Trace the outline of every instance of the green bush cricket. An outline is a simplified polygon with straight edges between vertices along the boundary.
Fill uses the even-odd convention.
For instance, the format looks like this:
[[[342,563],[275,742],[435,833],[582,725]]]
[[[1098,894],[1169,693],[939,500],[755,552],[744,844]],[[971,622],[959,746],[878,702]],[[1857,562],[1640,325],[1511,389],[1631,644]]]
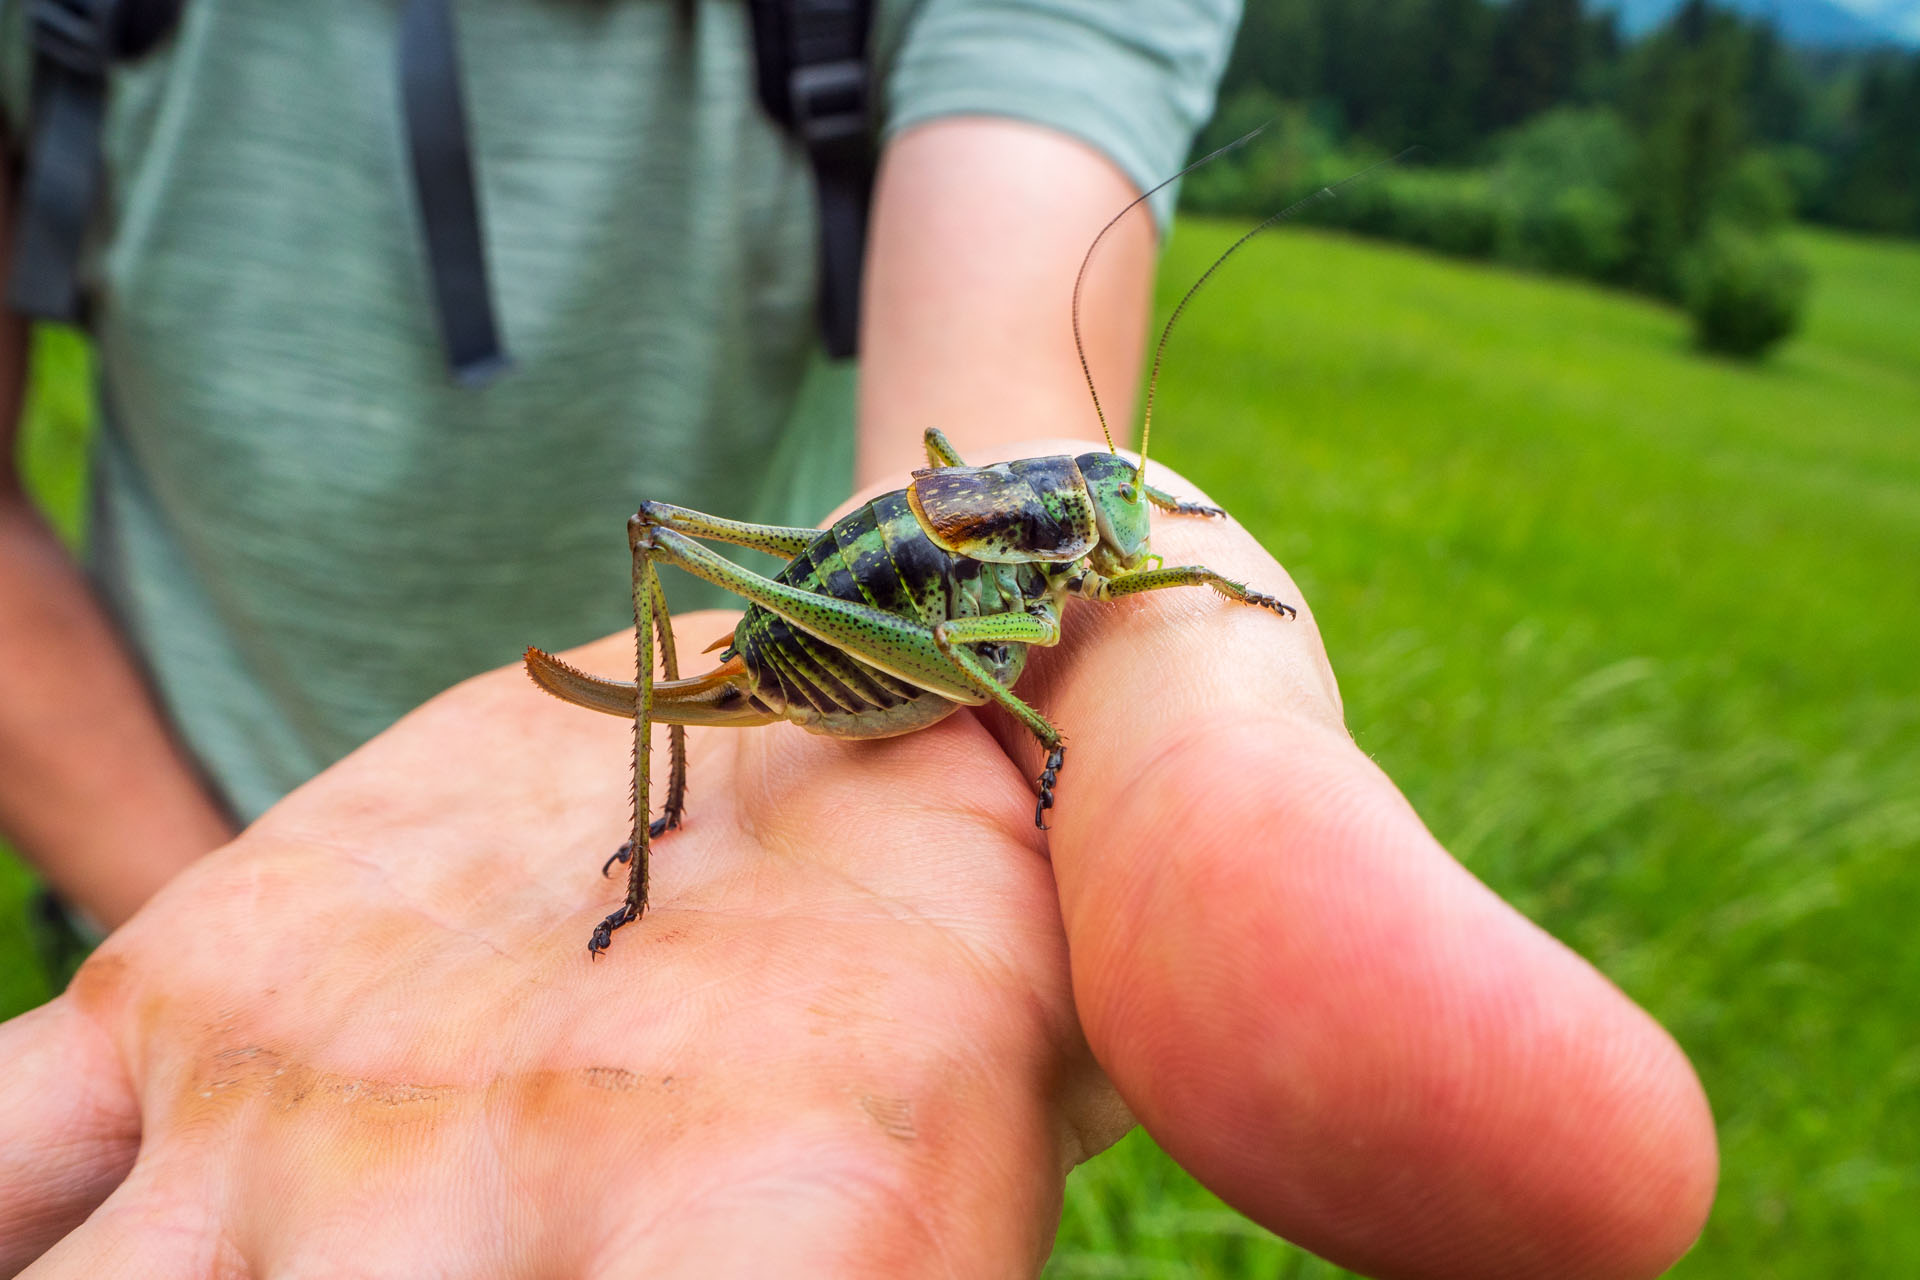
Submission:
[[[743,523],[660,502],[644,502],[628,522],[637,641],[636,681],[629,683],[589,675],[534,647],[525,651],[526,670],[540,688],[574,705],[630,719],[634,723],[632,837],[606,863],[630,862],[626,901],[593,930],[588,951],[597,957],[619,927],[638,919],[648,905],[650,841],[682,823],[687,778],[686,725],[753,727],[787,719],[814,733],[850,738],[889,738],[930,726],[962,707],[998,703],[1034,734],[1048,755],[1038,785],[1034,822],[1043,829],[1066,750],[1061,732],[1013,692],[1032,646],[1058,643],[1061,611],[1069,598],[1105,601],[1171,587],[1200,586],[1291,619],[1294,608],[1200,565],[1168,567],[1149,548],[1149,508],[1185,515],[1225,516],[1219,508],[1187,503],[1144,482],[1146,447],[1158,372],[1168,336],[1188,300],[1241,243],[1294,209],[1276,214],[1243,236],[1190,289],[1160,334],[1145,404],[1140,462],[1118,456],[1080,341],[1079,287],[1101,237],[1154,191],[1148,191],[1113,218],[1090,245],[1073,294],[1074,340],[1109,450],[968,467],[937,428],[924,435],[930,467],[914,472],[911,484],[865,503],[824,530]],[[673,564],[749,602],[712,672],[682,679],[656,564]],[[651,725],[669,724],[669,775],[662,815],[651,821]],[[754,548],[788,560],[772,579],[735,565],[697,540]],[[656,646],[663,678],[653,675]]]

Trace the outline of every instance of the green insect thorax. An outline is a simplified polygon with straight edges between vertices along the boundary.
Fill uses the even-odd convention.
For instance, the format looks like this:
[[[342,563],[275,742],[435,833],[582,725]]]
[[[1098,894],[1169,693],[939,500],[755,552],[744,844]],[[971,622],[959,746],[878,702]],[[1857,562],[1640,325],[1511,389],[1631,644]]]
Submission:
[[[1133,567],[1147,552],[1149,504],[1143,498],[1134,466],[1113,454],[1089,453],[1077,458],[1062,456],[1024,459],[987,467],[944,466],[916,472],[906,495],[913,514],[930,541],[946,552],[990,564],[1067,563],[1089,558],[1100,572],[1110,573]]]

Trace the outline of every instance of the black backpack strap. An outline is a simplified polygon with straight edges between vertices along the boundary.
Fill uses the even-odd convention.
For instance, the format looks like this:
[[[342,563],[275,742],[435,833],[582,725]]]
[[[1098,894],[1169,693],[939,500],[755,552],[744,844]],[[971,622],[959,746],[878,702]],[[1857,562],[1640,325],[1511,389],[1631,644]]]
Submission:
[[[400,16],[398,51],[400,89],[414,189],[417,198],[437,316],[451,372],[461,385],[480,387],[509,366],[495,318],[449,0],[407,0]]]
[[[128,5],[111,0],[30,0],[26,17],[33,59],[27,169],[22,189],[7,302],[19,312],[36,318],[80,322],[84,303],[79,285],[79,260],[102,174],[100,133],[104,116],[107,72],[115,57],[136,55],[157,40],[171,21],[149,37],[150,11],[128,27]]]
[[[806,148],[814,174],[820,218],[820,320],[829,356],[847,358],[857,351],[861,281],[876,155],[873,137],[873,96],[866,49],[871,20],[872,0],[751,0],[760,102]]]
[[[33,56],[32,114],[8,302],[29,316],[72,322],[84,319],[85,299],[79,284],[79,262],[102,179],[101,135],[109,73],[114,62],[140,57],[176,26],[184,0],[29,0],[28,20]],[[418,197],[437,314],[453,375],[467,385],[480,385],[507,365],[494,317],[448,0],[406,0],[399,38],[399,75],[414,186]]]

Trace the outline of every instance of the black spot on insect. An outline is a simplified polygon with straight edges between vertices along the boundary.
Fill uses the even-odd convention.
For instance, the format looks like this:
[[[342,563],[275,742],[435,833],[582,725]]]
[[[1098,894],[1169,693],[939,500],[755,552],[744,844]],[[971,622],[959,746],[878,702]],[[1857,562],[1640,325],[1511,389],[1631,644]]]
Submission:
[[[892,493],[875,502],[877,508],[883,503],[898,507],[898,513],[883,510],[882,515],[888,517],[887,549],[902,578],[910,583],[927,581],[943,574],[948,557],[924,535],[906,507],[905,499]]]
[[[974,580],[979,576],[982,570],[981,562],[968,558],[958,558],[953,566],[953,576],[958,581],[965,582]]]
[[[827,595],[840,599],[858,603],[865,603],[867,599],[854,575],[848,570],[845,556],[836,546],[832,551],[822,554],[817,543],[814,557],[820,589]]]

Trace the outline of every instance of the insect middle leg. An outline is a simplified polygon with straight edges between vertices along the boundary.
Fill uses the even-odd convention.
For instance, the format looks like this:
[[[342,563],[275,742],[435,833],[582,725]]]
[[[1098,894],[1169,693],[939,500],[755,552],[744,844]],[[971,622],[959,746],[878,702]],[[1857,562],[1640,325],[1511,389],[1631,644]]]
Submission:
[[[967,644],[987,642],[1012,642],[1048,646],[1058,643],[1061,628],[1056,617],[1019,611],[948,620],[932,628],[936,645],[971,677],[990,696],[1031,730],[1049,754],[1039,781],[1034,824],[1043,831],[1048,829],[1043,816],[1055,804],[1053,791],[1064,763],[1064,742],[1058,730],[989,671]]]

